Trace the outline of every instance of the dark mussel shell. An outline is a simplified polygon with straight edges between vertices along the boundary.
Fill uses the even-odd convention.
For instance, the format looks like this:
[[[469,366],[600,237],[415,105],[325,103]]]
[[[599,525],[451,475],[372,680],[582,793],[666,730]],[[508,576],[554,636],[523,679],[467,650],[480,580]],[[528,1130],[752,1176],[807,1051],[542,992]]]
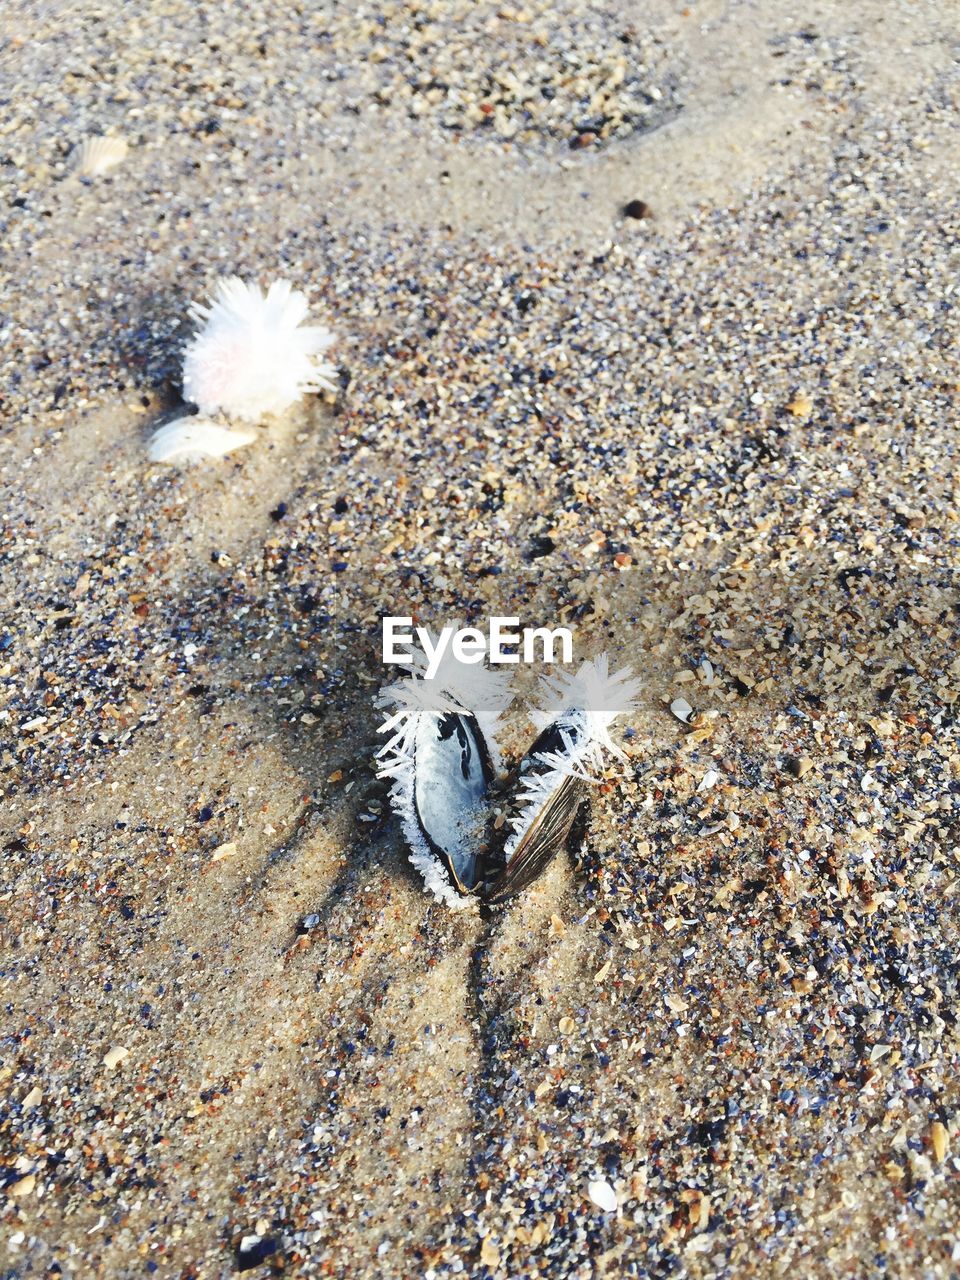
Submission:
[[[414,807],[417,824],[430,849],[446,868],[456,889],[465,895],[475,891],[483,877],[487,848],[488,795],[494,772],[489,750],[478,723],[471,714],[447,712],[438,717],[422,716],[416,732],[414,763]]]
[[[507,859],[501,852],[500,866],[488,866],[485,901],[492,905],[500,904],[529,886],[542,872],[553,858],[571,843],[575,832],[582,832],[589,803],[588,783],[580,776],[571,774],[563,777],[532,817],[516,847]],[[563,734],[555,723],[543,731],[523,759],[508,785],[514,791],[534,774],[545,774],[554,767],[543,755],[566,754],[576,742],[576,735],[566,726]]]

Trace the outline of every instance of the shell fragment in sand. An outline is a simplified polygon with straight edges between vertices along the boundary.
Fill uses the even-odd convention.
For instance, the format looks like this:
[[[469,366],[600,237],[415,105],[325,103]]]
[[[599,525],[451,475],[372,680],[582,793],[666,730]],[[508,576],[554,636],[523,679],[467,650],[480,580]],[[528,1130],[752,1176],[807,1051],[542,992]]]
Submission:
[[[683,697],[678,697],[671,702],[670,706],[670,710],[675,717],[684,723],[689,723],[693,714],[693,709],[689,703]]]
[[[130,1051],[126,1048],[121,1046],[112,1046],[104,1056],[103,1061],[104,1066],[109,1070],[114,1070],[128,1056]]]
[[[7,1186],[6,1191],[9,1196],[16,1198],[22,1198],[28,1196],[34,1191],[36,1184],[36,1177],[34,1173],[29,1173]]]
[[[256,438],[256,431],[233,431],[201,417],[189,415],[177,419],[159,428],[151,437],[148,448],[148,458],[153,462],[175,465],[194,463],[206,458],[220,458],[248,445]]]

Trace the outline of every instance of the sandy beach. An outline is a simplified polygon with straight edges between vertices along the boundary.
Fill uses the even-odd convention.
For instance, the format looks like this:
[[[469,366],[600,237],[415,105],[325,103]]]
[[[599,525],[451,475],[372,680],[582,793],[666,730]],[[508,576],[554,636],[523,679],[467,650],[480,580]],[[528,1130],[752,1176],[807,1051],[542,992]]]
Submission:
[[[960,863],[958,351],[960,42],[951,8],[931,1],[649,3],[188,4],[181,0],[132,0],[127,5],[12,3],[0,18],[0,462],[3,573],[0,625],[0,1111],[0,1269],[5,1277],[407,1277],[947,1280],[960,1274],[960,1035],[957,1022]],[[574,625],[579,656],[607,650],[642,677],[640,704],[618,734],[627,758],[596,788],[586,836],[505,907],[451,911],[423,891],[377,768],[382,616],[479,619],[496,613]],[[188,309],[226,275],[294,282],[336,336],[337,387],[266,423],[243,452],[187,468],[151,464],[146,441],[180,410]],[[85,138],[108,135],[128,143],[123,161],[97,177],[77,171]],[[524,670],[504,743],[514,760],[530,742]],[[685,724],[669,708],[681,696],[696,714]]]

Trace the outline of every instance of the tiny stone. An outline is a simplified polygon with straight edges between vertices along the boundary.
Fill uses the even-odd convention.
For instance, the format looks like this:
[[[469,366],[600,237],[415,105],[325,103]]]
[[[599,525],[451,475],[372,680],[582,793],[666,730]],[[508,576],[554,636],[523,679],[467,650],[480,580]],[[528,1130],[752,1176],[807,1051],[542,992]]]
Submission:
[[[644,201],[640,199],[632,199],[623,207],[623,212],[626,217],[639,220],[648,217],[650,213],[649,205]]]
[[[495,1268],[499,1265],[500,1259],[500,1252],[493,1240],[489,1237],[485,1237],[481,1243],[480,1256],[481,1264],[487,1267]]]
[[[603,1179],[591,1180],[588,1186],[588,1195],[592,1203],[604,1212],[611,1213],[616,1212],[618,1205],[616,1193],[609,1183]]]
[[[814,767],[813,761],[806,757],[796,757],[790,756],[785,759],[784,768],[786,772],[795,778],[801,778],[811,771]]]
[[[944,1162],[949,1146],[949,1136],[946,1128],[941,1121],[934,1121],[930,1130],[931,1143],[936,1160],[940,1163]]]
[[[6,1190],[9,1195],[16,1198],[22,1198],[31,1194],[35,1188],[36,1182],[36,1178],[34,1174],[30,1173],[11,1184]]]
[[[238,1270],[245,1271],[261,1265],[266,1259],[276,1252],[278,1242],[271,1238],[265,1238],[259,1235],[252,1234],[242,1238],[239,1245],[237,1258]]]
[[[531,538],[531,549],[529,554],[531,559],[541,558],[550,555],[556,548],[556,544],[553,539],[548,536],[542,535],[536,535]]]
[[[794,417],[799,418],[804,418],[809,416],[813,408],[813,402],[810,396],[803,392],[798,392],[786,406],[787,411]]]

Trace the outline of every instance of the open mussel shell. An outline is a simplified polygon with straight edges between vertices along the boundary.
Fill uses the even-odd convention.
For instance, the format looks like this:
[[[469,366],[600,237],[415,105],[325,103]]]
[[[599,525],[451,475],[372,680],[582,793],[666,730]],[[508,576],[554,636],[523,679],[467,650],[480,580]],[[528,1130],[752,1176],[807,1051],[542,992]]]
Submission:
[[[500,904],[529,886],[543,871],[553,858],[572,843],[575,833],[582,833],[589,802],[587,781],[578,774],[563,772],[557,768],[557,758],[567,756],[577,745],[577,734],[565,726],[563,733],[555,723],[543,731],[523,759],[508,785],[513,792],[540,777],[545,783],[545,794],[533,804],[521,801],[518,817],[522,824],[520,837],[510,854],[501,853],[498,864],[492,860],[488,865],[485,901],[492,905]]]
[[[475,892],[483,876],[487,842],[488,794],[494,774],[490,753],[477,721],[472,715],[459,712],[447,712],[437,716],[422,716],[416,731],[414,766],[414,811],[417,824],[432,853],[443,863],[455,888],[463,895]]]

